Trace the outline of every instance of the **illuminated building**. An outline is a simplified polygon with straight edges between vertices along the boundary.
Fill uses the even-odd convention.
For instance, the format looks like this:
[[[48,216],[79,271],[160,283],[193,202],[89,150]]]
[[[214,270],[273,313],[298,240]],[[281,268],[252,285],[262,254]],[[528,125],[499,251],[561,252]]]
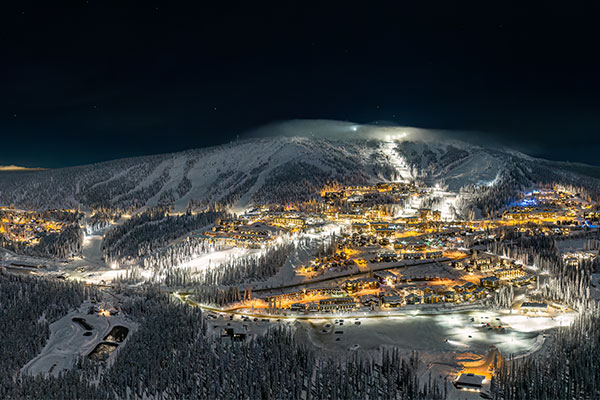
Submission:
[[[353,293],[360,290],[367,289],[374,289],[378,288],[380,283],[378,279],[374,278],[360,278],[355,280],[349,280],[344,283],[344,289],[349,293]]]
[[[494,275],[498,278],[503,280],[507,280],[517,278],[526,275],[526,272],[524,271],[520,268],[503,268],[505,269],[500,269],[496,271],[495,271]]]
[[[428,304],[437,303],[439,302],[440,298],[437,294],[433,293],[426,293],[423,297],[423,302]]]
[[[490,277],[481,278],[480,281],[481,286],[485,288],[491,288],[495,289],[500,287],[500,280],[498,277],[494,276],[488,276]]]
[[[394,308],[399,307],[403,305],[404,300],[401,296],[393,295],[389,295],[387,296],[383,296],[382,299],[382,306],[388,308]]]
[[[319,300],[319,312],[344,312],[353,311],[356,307],[356,303],[352,297],[344,297],[340,298],[332,298]]]
[[[405,300],[407,304],[420,304],[422,301],[422,297],[414,294],[408,294],[410,295],[406,296]]]
[[[544,303],[536,302],[525,302],[521,304],[520,310],[524,313],[530,313],[534,314],[541,313],[546,313],[548,310],[548,305]]]
[[[381,284],[391,285],[396,283],[397,281],[397,276],[393,273],[389,271],[378,271],[373,273],[373,276],[379,280]]]
[[[459,389],[464,390],[481,391],[483,384],[484,379],[485,381],[485,376],[472,374],[471,372],[467,374],[461,374],[459,378],[454,383],[455,387]]]

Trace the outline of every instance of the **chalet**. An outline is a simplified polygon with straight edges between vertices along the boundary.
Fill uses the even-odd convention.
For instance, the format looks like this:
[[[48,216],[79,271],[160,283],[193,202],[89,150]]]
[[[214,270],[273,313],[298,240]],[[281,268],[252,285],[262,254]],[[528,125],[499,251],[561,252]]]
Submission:
[[[312,303],[308,303],[307,308],[308,312],[313,313],[318,312],[319,310],[319,304],[315,302],[310,302]]]
[[[488,276],[490,277],[485,277],[480,279],[480,283],[482,287],[496,289],[500,287],[500,280],[498,277],[494,276]]]
[[[408,294],[410,295],[406,296],[405,300],[407,304],[420,304],[422,301],[422,297],[414,294]]]
[[[277,225],[295,228],[300,228],[304,227],[306,223],[304,219],[297,216],[292,216],[280,215],[282,216],[278,216],[273,219],[273,223]]]
[[[397,276],[393,273],[389,271],[378,271],[373,273],[374,278],[378,279],[381,284],[391,285],[397,282]]]
[[[395,229],[388,227],[384,227],[386,228],[376,228],[375,231],[376,236],[386,238],[393,236],[395,233]]]
[[[548,305],[544,303],[538,302],[525,302],[521,305],[520,309],[522,312],[527,313],[537,314],[538,313],[546,313],[548,310]]]
[[[260,222],[256,222],[250,225],[243,225],[238,227],[235,233],[242,238],[246,238],[267,239],[273,236],[277,233],[277,229],[273,227]]]
[[[338,312],[351,311],[356,308],[356,303],[352,297],[342,297],[340,298],[334,298],[324,299],[319,301],[319,312]]]
[[[427,250],[427,246],[425,243],[419,242],[415,242],[417,243],[411,243],[406,245],[405,248],[406,250],[418,252]]]
[[[319,287],[321,288],[308,289],[307,288],[306,293],[311,293],[317,295],[322,295],[322,294],[334,296],[344,296],[344,292],[338,288],[336,287]]]
[[[485,376],[477,375],[470,373],[466,374],[461,374],[459,378],[455,382],[454,384],[457,389],[466,390],[481,391],[483,384],[484,379],[485,381]]]
[[[302,312],[306,311],[306,305],[301,303],[295,303],[290,306],[291,311],[296,312]]]
[[[382,306],[388,308],[394,308],[402,306],[404,300],[401,296],[393,295],[389,295],[387,296],[383,296],[382,299]]]
[[[398,261],[398,256],[394,253],[381,253],[376,257],[376,261],[381,262],[394,262]]]
[[[496,264],[491,262],[489,263],[481,263],[476,265],[476,268],[480,270],[482,272],[488,272],[492,271],[496,268]]]
[[[463,262],[457,261],[453,261],[452,264],[453,267],[458,270],[462,270],[465,269],[465,264]]]
[[[520,268],[515,267],[513,268],[505,268],[498,270],[493,274],[500,279],[507,280],[513,279],[526,275],[526,273]]]
[[[353,293],[365,289],[375,289],[379,287],[380,281],[376,278],[372,277],[370,278],[362,278],[354,280],[349,280],[345,282],[343,288],[349,293]]]
[[[474,299],[480,299],[486,296],[487,295],[487,291],[486,289],[481,287],[477,287],[473,292],[472,294]]]
[[[579,261],[579,260],[575,255],[567,254],[563,254],[563,260],[566,266],[574,267],[578,265]]]
[[[444,295],[444,301],[449,302],[455,302],[459,300],[459,295],[454,291],[447,291]]]
[[[371,224],[370,222],[371,229],[377,231],[375,230],[382,229],[387,229],[389,228],[389,224],[386,222],[372,222]]]
[[[363,233],[368,233],[370,230],[371,229],[369,224],[360,222],[357,222],[352,224],[352,229],[354,232]]]
[[[402,258],[408,260],[421,259],[425,258],[423,252],[407,252],[402,254]]]
[[[428,293],[423,296],[423,302],[429,304],[438,303],[440,299],[440,296],[434,293]]]
[[[426,259],[439,258],[443,256],[443,252],[441,250],[427,251],[416,251],[408,250],[401,255],[405,259]]]
[[[520,286],[525,285],[526,285],[532,282],[536,279],[535,275],[527,275],[520,277],[513,280],[513,284]]]
[[[373,295],[363,295],[365,296],[360,296],[359,299],[360,303],[364,306],[370,307],[374,306],[378,306],[380,302],[378,297]]]
[[[475,258],[477,256],[474,256],[473,260],[472,258],[472,264],[477,267],[479,267],[492,264],[494,263],[494,260],[493,259],[489,257]]]
[[[426,258],[439,258],[443,256],[443,251],[439,250],[434,250],[436,251],[431,251],[426,254]]]
[[[420,209],[419,208],[417,217],[423,221],[429,220],[434,221],[439,221],[441,218],[441,213],[438,211],[433,211],[430,209]]]
[[[365,289],[375,289],[379,287],[380,283],[378,279],[374,277],[368,277],[370,278],[365,278],[357,279],[360,288]]]

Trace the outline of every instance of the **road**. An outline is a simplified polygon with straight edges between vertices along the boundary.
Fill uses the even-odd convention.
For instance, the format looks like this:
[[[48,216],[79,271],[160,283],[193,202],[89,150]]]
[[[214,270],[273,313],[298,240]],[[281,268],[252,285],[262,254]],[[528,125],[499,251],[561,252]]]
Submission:
[[[298,283],[283,285],[275,287],[256,289],[252,289],[253,293],[257,293],[270,291],[274,291],[297,287],[301,287],[317,283],[325,282],[350,277],[354,277],[367,276],[372,272],[395,269],[407,267],[432,264],[440,262],[445,262],[453,260],[458,260],[468,257],[466,256],[452,259],[444,257],[425,261],[417,262],[410,264],[398,264],[391,266],[385,266],[377,268],[372,268],[371,270],[364,272],[351,272],[323,278],[309,280]]]
[[[482,306],[480,302],[476,302],[470,303],[468,308],[462,307],[458,307],[443,309],[436,309],[426,310],[413,308],[409,310],[405,309],[375,313],[370,313],[363,311],[358,311],[354,313],[345,313],[342,315],[334,313],[328,314],[300,314],[296,315],[274,314],[270,314],[248,311],[238,311],[249,309],[248,305],[242,305],[226,308],[221,308],[198,303],[192,300],[186,295],[175,292],[171,294],[181,301],[193,307],[200,307],[202,310],[236,315],[250,317],[274,319],[302,320],[327,319],[338,319],[342,318],[350,319],[354,318],[367,319],[385,319],[393,317],[410,316],[420,315],[423,316],[448,315],[448,313],[465,313],[475,311]]]

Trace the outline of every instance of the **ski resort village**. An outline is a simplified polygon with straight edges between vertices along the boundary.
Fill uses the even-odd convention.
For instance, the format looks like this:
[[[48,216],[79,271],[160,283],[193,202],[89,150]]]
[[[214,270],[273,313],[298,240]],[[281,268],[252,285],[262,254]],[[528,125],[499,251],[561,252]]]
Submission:
[[[39,316],[46,326],[34,335],[46,336],[13,361],[22,382],[57,379],[76,379],[87,374],[108,383],[128,378],[120,366],[142,356],[151,364],[155,345],[165,338],[186,335],[186,346],[201,339],[203,348],[215,346],[237,358],[249,345],[259,358],[206,371],[218,355],[209,350],[182,366],[192,374],[233,376],[231,371],[261,362],[261,368],[278,368],[268,362],[269,353],[284,357],[291,351],[302,359],[294,373],[280,379],[287,395],[270,393],[273,397],[299,398],[346,397],[347,389],[379,398],[382,382],[396,378],[393,398],[521,398],[514,384],[527,364],[558,355],[571,336],[574,323],[586,330],[600,294],[598,263],[600,209],[596,198],[587,188],[564,184],[542,184],[485,200],[493,184],[473,185],[470,190],[455,191],[422,179],[401,179],[346,185],[330,180],[298,200],[240,205],[246,195],[239,194],[229,202],[189,200],[183,208],[171,196],[183,198],[193,185],[185,177],[177,187],[159,190],[150,183],[138,193],[158,201],[139,204],[134,196],[120,195],[117,202],[76,203],[71,209],[26,210],[10,204],[0,209],[3,297],[17,299],[11,291],[16,282],[28,291],[62,299],[57,306]],[[191,385],[183,395],[223,396],[230,389]],[[347,381],[361,379],[357,368],[377,368],[380,372],[365,385]],[[166,384],[146,383],[136,397],[157,389],[178,397]],[[93,397],[101,393],[102,384],[77,389]],[[146,181],[168,182],[169,172],[150,174]],[[495,211],[484,213],[485,205],[476,208],[468,205],[486,201],[494,204]],[[334,383],[339,378],[331,363],[339,363],[345,383]],[[410,167],[398,161],[394,166],[405,176]],[[189,161],[178,167],[187,175],[195,161]],[[104,184],[96,183],[87,194],[88,198]],[[243,373],[247,379],[256,365]],[[298,375],[303,383],[294,386]]]
[[[33,1],[5,1],[2,8],[0,148],[0,400],[600,400],[600,53],[598,49],[600,2],[459,2],[278,1]]]

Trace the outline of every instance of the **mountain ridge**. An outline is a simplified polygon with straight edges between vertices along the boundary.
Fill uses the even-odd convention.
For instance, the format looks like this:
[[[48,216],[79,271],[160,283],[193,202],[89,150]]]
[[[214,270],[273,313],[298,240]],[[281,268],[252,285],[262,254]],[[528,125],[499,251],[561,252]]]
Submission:
[[[430,132],[414,128],[365,126],[341,122],[336,129],[342,136],[330,138],[313,129],[300,136],[279,136],[246,138],[222,145],[178,152],[119,159],[86,165],[40,171],[7,172],[0,175],[0,204],[33,209],[74,207],[78,204],[94,208],[117,208],[131,212],[144,207],[163,205],[183,210],[190,206],[200,208],[216,203],[238,209],[254,204],[308,200],[326,184],[334,182],[346,185],[398,180],[418,180],[430,185],[443,186],[455,193],[476,188],[482,193],[493,187],[505,187],[511,193],[534,182],[561,182],[598,187],[598,179],[584,174],[595,173],[594,167],[568,164],[534,158],[510,149],[488,148],[451,138],[447,140],[437,132]],[[330,121],[323,130],[332,126]]]

